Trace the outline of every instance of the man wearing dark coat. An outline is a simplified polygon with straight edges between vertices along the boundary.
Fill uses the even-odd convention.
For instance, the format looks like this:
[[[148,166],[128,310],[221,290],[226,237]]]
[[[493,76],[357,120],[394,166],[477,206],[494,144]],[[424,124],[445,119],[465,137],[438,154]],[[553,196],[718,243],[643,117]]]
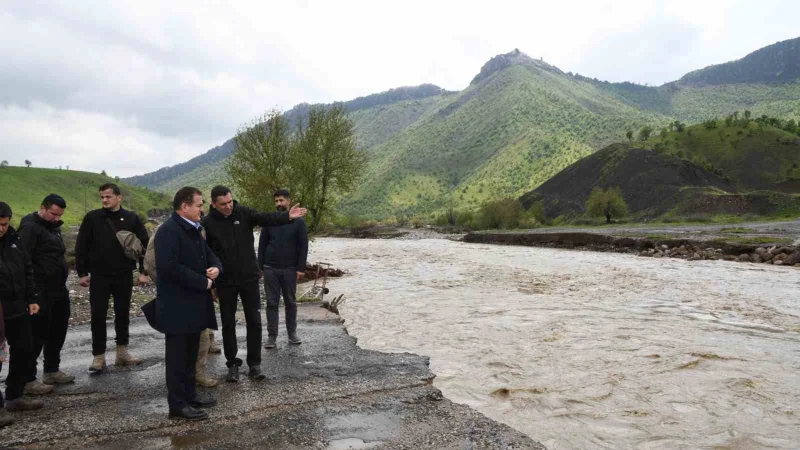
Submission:
[[[202,235],[200,222],[203,205],[202,193],[194,187],[183,187],[176,193],[173,201],[174,213],[159,229],[154,242],[157,277],[156,281],[157,293],[154,311],[155,328],[166,334],[165,358],[169,413],[170,419],[195,420],[208,419],[208,414],[199,408],[214,406],[217,400],[211,395],[197,394],[195,382],[195,367],[198,355],[201,332],[206,329],[218,329],[210,290],[223,268],[220,261],[210,249]]]
[[[0,302],[3,312],[2,317],[5,334],[9,348],[9,371],[5,382],[6,386],[5,397],[0,392],[0,408],[10,412],[37,410],[43,406],[43,402],[24,398],[24,388],[35,362],[33,351],[34,347],[30,318],[39,312],[38,293],[35,288],[33,266],[24,248],[21,237],[10,224],[12,210],[8,204],[0,201]],[[0,423],[7,425],[13,422],[4,411],[0,416]]]

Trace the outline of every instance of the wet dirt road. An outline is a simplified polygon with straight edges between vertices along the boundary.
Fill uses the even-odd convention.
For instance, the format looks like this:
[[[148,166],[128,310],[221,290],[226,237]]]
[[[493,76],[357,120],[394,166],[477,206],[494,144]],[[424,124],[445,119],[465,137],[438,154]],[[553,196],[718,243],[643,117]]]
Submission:
[[[340,309],[349,331],[363,348],[395,352],[413,352],[430,356],[436,385],[451,400],[467,404],[536,438],[550,449],[590,448],[643,449],[708,448],[722,449],[797,448],[800,444],[800,343],[800,272],[794,268],[710,261],[638,258],[633,255],[459,243],[438,239],[397,241],[320,239],[313,244],[309,261],[326,261],[350,271],[350,276],[331,281],[332,293],[346,293],[347,301]]]

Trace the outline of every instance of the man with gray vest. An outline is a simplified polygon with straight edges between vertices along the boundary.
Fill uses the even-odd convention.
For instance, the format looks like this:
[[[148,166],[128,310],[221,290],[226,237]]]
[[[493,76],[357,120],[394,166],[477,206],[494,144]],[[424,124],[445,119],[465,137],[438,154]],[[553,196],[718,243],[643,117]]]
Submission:
[[[122,231],[133,233],[139,239],[142,249],[146,248],[149,239],[147,231],[139,218],[134,212],[126,210],[121,206],[122,196],[120,189],[116,184],[108,183],[98,188],[103,207],[86,214],[80,227],[76,245],[76,269],[80,278],[80,285],[90,289],[91,324],[93,361],[88,370],[97,373],[103,371],[106,366],[105,356],[107,335],[106,320],[110,296],[114,297],[114,322],[116,334],[116,355],[115,364],[119,366],[137,364],[141,362],[128,352],[129,337],[129,314],[133,283],[132,271],[136,268],[137,262],[129,258],[116,235]],[[138,261],[139,272],[138,283],[145,284],[148,280],[143,265],[144,251]]]

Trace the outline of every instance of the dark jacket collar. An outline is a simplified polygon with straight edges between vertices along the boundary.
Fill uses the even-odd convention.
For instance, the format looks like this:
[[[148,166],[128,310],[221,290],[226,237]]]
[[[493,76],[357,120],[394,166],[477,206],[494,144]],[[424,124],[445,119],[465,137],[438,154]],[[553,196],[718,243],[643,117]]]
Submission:
[[[46,229],[52,230],[60,227],[63,225],[63,221],[60,220],[56,222],[50,222],[42,219],[38,212],[35,212],[23,218],[20,225],[24,222],[31,220],[43,227],[48,228]]]
[[[9,226],[9,227],[5,235],[1,238],[0,239],[0,243],[4,244],[4,245],[9,242],[12,242],[17,240],[19,236],[16,230],[13,226]]]
[[[217,210],[211,206],[209,215],[213,216],[214,218],[223,220],[232,217],[236,214],[238,206],[238,202],[237,200],[233,200],[233,207],[232,212],[230,216],[226,217],[221,213]]]

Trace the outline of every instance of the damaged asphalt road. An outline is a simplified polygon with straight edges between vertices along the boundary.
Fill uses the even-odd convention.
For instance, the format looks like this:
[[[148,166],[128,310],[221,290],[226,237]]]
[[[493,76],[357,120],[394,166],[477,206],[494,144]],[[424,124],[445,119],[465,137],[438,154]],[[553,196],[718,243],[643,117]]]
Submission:
[[[186,449],[221,448],[314,449],[419,448],[452,449],[541,449],[545,448],[521,433],[489,419],[466,406],[443,399],[439,390],[433,387],[427,358],[411,354],[389,354],[360,349],[346,332],[339,317],[313,303],[298,305],[298,330],[305,343],[289,347],[283,328],[275,350],[262,350],[262,368],[268,379],[257,383],[244,376],[239,383],[221,383],[211,390],[220,402],[209,410],[210,419],[202,422],[169,421],[164,378],[164,336],[150,328],[143,318],[131,320],[131,349],[144,363],[132,368],[113,367],[113,342],[109,342],[109,369],[101,375],[91,375],[86,371],[91,361],[91,337],[88,324],[71,328],[62,355],[62,371],[76,376],[76,383],[57,387],[55,393],[44,397],[44,410],[15,414],[17,423],[0,431],[0,448],[47,448]],[[222,379],[226,371],[224,355],[209,355],[207,375]],[[243,324],[236,328],[240,346],[239,357],[245,359]],[[113,337],[113,324],[108,333]]]

